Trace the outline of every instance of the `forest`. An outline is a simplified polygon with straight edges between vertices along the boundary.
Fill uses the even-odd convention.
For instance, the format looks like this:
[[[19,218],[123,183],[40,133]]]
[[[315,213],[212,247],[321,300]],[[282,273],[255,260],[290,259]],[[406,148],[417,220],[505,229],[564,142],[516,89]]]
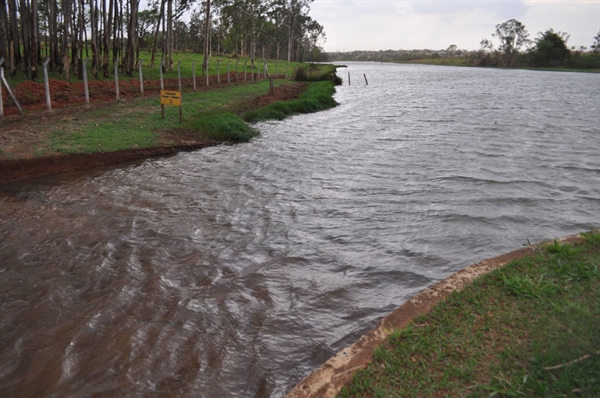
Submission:
[[[136,69],[142,52],[150,56],[150,68],[162,63],[163,70],[174,70],[174,52],[191,51],[204,53],[203,72],[213,52],[250,58],[253,66],[255,57],[290,61],[318,61],[324,56],[318,42],[325,39],[324,27],[309,16],[310,5],[314,0],[56,0],[0,0],[0,57],[5,59],[3,66],[12,77],[21,71],[37,82],[42,63],[49,58],[49,69],[60,73],[68,81],[72,75],[82,79],[84,60],[89,59],[92,75],[108,77],[116,61],[125,75],[131,76]]]

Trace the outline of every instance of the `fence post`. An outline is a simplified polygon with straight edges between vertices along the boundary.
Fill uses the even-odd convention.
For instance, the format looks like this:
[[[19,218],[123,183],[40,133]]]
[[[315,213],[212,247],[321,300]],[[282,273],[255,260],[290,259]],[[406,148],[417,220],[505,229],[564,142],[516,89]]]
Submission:
[[[267,71],[267,62],[265,59],[263,62],[263,80],[266,79]]]
[[[196,60],[193,60],[192,63],[192,69],[193,85],[193,89],[195,92],[197,87],[196,84],[195,65]]]
[[[207,61],[206,64],[206,85],[208,88],[209,84],[209,61]]]
[[[164,90],[164,85],[163,68],[163,61],[162,59],[159,65],[160,76],[160,80],[161,90]]]
[[[244,65],[244,82],[248,81],[247,80],[247,60],[245,60]]]
[[[50,60],[50,58],[46,58],[46,59],[43,64],[43,68],[45,87],[45,93],[46,97],[47,109],[48,112],[52,112],[51,103],[50,91],[48,77],[48,72],[47,67]],[[85,67],[85,62],[84,64],[84,69]]]
[[[178,86],[180,93],[182,90],[181,71],[181,60],[179,60],[178,65]]]
[[[140,87],[141,95],[144,96],[143,74],[143,68],[142,70],[143,64],[143,59],[139,59],[139,65],[138,63],[139,71],[139,75]]]
[[[84,92],[85,96],[86,106],[89,106],[89,88],[88,84],[87,67],[87,63],[89,62],[89,58],[86,58],[83,62],[83,68],[84,88]]]
[[[219,86],[221,85],[220,76],[220,62],[222,61],[218,60],[217,61],[217,81]]]
[[[7,81],[6,80],[4,74],[4,70],[2,66],[2,65],[4,61],[4,57],[0,58],[0,79],[2,84],[3,82],[6,88],[9,93],[9,94],[13,100],[20,114],[23,115],[24,113],[16,97],[10,88]],[[1,84],[0,85],[0,92],[1,90]],[[0,96],[1,98],[1,93]]]
[[[230,82],[230,64],[231,60],[228,60],[227,67],[227,83],[229,86]]]
[[[239,60],[237,60],[236,63],[236,83],[240,82],[239,81],[239,77],[238,68]]]
[[[115,84],[116,90],[116,101],[119,101],[120,96],[119,87],[118,70],[118,66],[119,58],[116,58],[115,62],[114,63]]]

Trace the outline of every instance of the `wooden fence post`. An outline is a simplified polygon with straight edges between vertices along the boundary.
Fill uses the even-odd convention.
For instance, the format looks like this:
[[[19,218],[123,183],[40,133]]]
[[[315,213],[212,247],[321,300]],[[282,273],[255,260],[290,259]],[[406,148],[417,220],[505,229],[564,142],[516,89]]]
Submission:
[[[115,84],[116,90],[116,101],[119,101],[120,97],[119,86],[118,72],[118,68],[119,58],[116,58],[115,62],[114,63]]]
[[[195,64],[196,60],[193,60],[192,63],[192,71],[193,85],[193,89],[195,92],[197,88],[196,83],[195,66]]]
[[[43,66],[44,79],[46,100],[47,106],[47,110],[48,112],[52,112],[50,91],[48,77],[48,71],[47,69],[50,58],[46,58],[42,66]],[[84,64],[84,69],[85,67],[85,62]]]
[[[140,87],[141,95],[144,96],[143,74],[143,68],[142,70],[143,62],[143,58],[142,60],[140,57],[138,66],[139,70],[139,75]]]
[[[178,86],[180,93],[182,90],[181,71],[181,64],[182,60],[179,60],[178,65]]]

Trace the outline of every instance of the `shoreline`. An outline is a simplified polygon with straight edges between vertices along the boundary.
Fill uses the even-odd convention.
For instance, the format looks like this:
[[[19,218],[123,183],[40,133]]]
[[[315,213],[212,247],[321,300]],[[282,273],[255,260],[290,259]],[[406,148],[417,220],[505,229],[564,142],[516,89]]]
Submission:
[[[538,248],[552,241],[546,241],[530,245],[468,266],[420,292],[381,320],[375,328],[360,337],[356,342],[340,351],[307,376],[289,391],[285,398],[333,398],[352,378],[357,371],[366,367],[373,359],[375,349],[391,334],[406,327],[418,316],[430,312],[434,306],[443,300],[454,291],[459,291],[480,277],[515,260],[535,254]],[[582,242],[581,234],[567,236],[557,239],[560,243],[578,243]]]

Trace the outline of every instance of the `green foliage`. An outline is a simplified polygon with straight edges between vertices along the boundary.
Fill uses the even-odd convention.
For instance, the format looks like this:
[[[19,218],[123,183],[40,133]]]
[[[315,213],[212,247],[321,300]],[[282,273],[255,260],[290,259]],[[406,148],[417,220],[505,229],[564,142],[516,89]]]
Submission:
[[[557,66],[563,64],[564,60],[570,58],[571,53],[567,47],[566,42],[568,38],[567,35],[555,32],[551,28],[538,37],[534,48],[530,51],[531,63],[535,66]]]
[[[249,126],[238,116],[230,112],[219,110],[205,113],[185,124],[184,129],[189,129],[200,132],[204,138],[217,141],[238,142],[246,142],[260,134],[257,131]]]
[[[319,82],[311,83],[306,91],[297,99],[285,102],[277,102],[257,110],[251,111],[244,114],[244,120],[251,123],[267,120],[281,120],[291,115],[305,113],[310,113],[332,108],[338,104],[332,97],[335,92],[335,88],[331,82]]]

